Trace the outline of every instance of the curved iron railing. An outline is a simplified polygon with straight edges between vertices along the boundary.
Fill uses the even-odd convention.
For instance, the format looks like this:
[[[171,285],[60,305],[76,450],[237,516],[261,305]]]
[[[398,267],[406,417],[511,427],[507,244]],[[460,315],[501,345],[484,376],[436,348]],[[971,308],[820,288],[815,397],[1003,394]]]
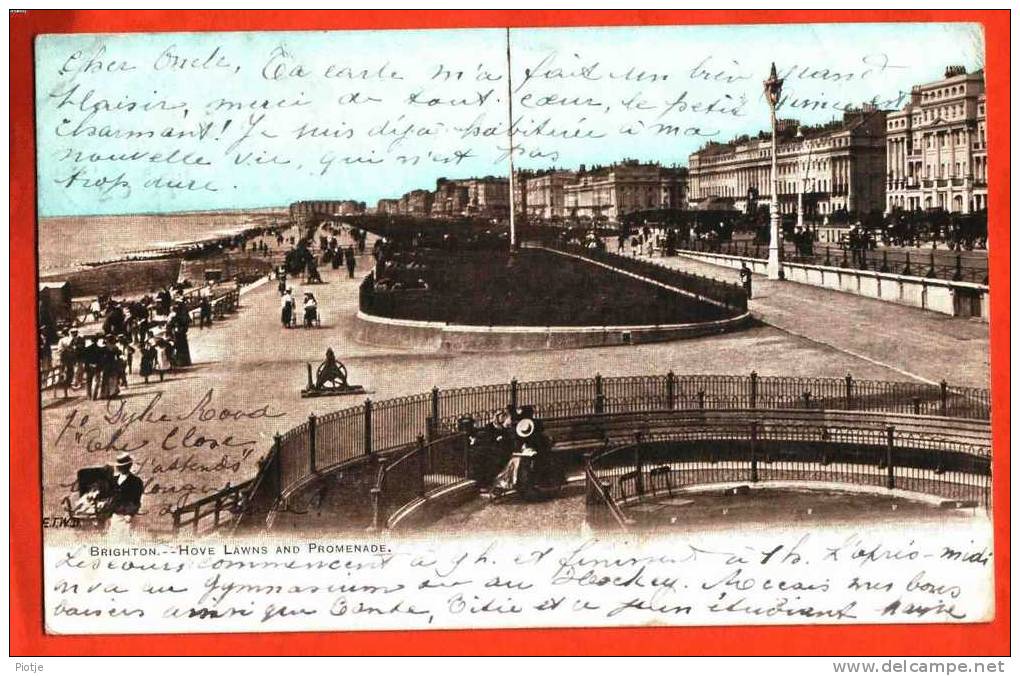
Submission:
[[[587,520],[592,527],[626,531],[634,522],[625,509],[628,503],[693,485],[776,480],[837,483],[904,489],[986,506],[990,505],[991,459],[989,446],[941,438],[932,435],[886,427],[793,423],[776,410],[744,422],[722,419],[689,419],[665,433],[637,436],[634,442],[605,449],[587,459],[585,467]]]
[[[377,402],[367,400],[362,404],[318,417],[310,416],[308,421],[275,438],[273,446],[262,460],[237,525],[258,524],[291,495],[323,474],[370,456],[388,457],[411,450],[420,434],[428,442],[456,429],[457,420],[466,416],[485,421],[497,411],[530,406],[538,418],[549,419],[577,416],[683,410],[780,409],[865,411],[989,420],[991,399],[986,389],[908,382],[863,381],[852,378],[803,378],[723,375],[677,375],[671,372],[661,375],[587,378],[504,383],[429,392]],[[224,525],[232,520],[204,512],[204,516]],[[187,504],[176,511],[190,510]]]

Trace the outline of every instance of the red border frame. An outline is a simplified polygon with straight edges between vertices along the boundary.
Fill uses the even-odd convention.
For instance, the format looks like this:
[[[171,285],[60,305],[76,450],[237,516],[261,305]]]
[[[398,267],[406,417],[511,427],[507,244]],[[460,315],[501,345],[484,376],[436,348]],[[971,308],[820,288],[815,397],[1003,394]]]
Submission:
[[[606,11],[525,10],[339,11],[59,11],[13,12],[10,16],[11,186],[11,299],[33,297],[36,284],[33,39],[39,33],[496,27],[841,22],[980,22],[985,27],[988,130],[990,153],[990,213],[1001,215],[990,224],[991,360],[995,468],[993,502],[995,521],[995,621],[965,626],[935,625],[587,629],[322,633],[169,635],[104,637],[50,636],[43,634],[40,513],[39,414],[34,303],[11,302],[11,402],[19,401],[17,416],[11,407],[10,518],[10,651],[12,655],[291,654],[482,654],[503,652],[549,654],[980,655],[1009,655],[1009,410],[1009,11],[902,10]]]

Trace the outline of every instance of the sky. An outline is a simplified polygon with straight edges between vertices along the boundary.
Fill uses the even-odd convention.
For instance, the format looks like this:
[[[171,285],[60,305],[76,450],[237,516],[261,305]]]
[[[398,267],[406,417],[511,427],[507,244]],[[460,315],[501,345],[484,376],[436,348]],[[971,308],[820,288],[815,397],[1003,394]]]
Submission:
[[[815,125],[842,115],[843,108],[872,100],[883,108],[900,108],[912,85],[939,79],[946,65],[981,66],[980,29],[968,24],[822,24],[571,29],[516,29],[510,32],[511,67],[509,84],[505,30],[384,31],[41,36],[36,44],[39,211],[42,216],[159,212],[280,205],[303,199],[355,199],[371,203],[416,188],[434,188],[436,178],[508,174],[510,152],[508,99],[513,101],[514,166],[533,169],[610,163],[625,158],[681,165],[703,144],[765,129],[769,117],[760,87],[773,60],[786,85],[779,115]]]

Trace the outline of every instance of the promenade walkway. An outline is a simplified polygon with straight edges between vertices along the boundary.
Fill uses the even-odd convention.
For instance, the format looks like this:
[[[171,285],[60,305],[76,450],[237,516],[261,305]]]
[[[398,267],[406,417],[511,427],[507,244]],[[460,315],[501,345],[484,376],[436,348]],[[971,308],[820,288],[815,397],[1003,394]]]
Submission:
[[[989,387],[989,324],[979,320],[956,318],[925,310],[798,283],[768,280],[765,276],[755,275],[749,309],[765,323],[792,335],[804,338],[891,369],[904,377],[935,382],[945,379],[950,383],[978,387]],[[654,256],[650,260],[663,265],[739,284],[739,270],[718,266],[681,256],[671,258]]]
[[[610,348],[495,354],[424,352],[355,342],[353,326],[360,280],[372,262],[367,254],[359,259],[356,279],[348,279],[346,270],[319,267],[327,284],[307,287],[316,294],[322,316],[322,328],[285,330],[280,323],[280,302],[275,282],[265,283],[242,296],[239,312],[205,330],[194,328],[189,335],[195,366],[171,374],[164,384],[152,379],[146,386],[133,374],[121,399],[110,402],[55,398],[48,392],[43,394],[44,515],[61,515],[61,499],[70,495],[77,469],[110,462],[121,449],[133,453],[146,490],[139,526],[161,535],[170,529],[169,508],[255,476],[258,459],[269,449],[274,433],[287,431],[314,413],[321,414],[361,403],[363,397],[301,399],[300,392],[306,381],[306,363],[317,366],[329,346],[346,365],[353,383],[364,385],[374,401],[443,388],[522,380],[635,375],[654,373],[758,374],[812,377],[840,377],[849,372],[859,379],[904,380],[909,372],[934,381],[945,377],[954,384],[987,386],[987,325],[793,284],[774,284],[758,279],[752,309],[768,323],[737,332],[677,342]],[[663,261],[724,278],[736,272],[678,259]],[[292,282],[298,300],[306,286]]]

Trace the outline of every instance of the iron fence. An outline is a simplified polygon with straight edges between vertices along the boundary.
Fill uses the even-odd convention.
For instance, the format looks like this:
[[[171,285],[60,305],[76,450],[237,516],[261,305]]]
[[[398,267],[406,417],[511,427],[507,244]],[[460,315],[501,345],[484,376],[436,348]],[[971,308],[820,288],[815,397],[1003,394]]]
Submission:
[[[464,480],[469,476],[468,445],[467,435],[462,433],[452,433],[427,443],[424,436],[419,436],[411,449],[401,454],[393,460],[380,466],[377,481],[372,491],[373,511],[373,527],[378,529],[390,526],[394,517],[411,504],[422,499],[431,492]]]
[[[792,250],[784,251],[783,261],[804,264],[867,270],[885,273],[924,278],[967,282],[988,285],[988,265],[986,256],[960,253],[942,250],[852,250],[843,246],[816,247],[811,253],[798,253]],[[700,240],[679,241],[676,250],[697,253],[712,253],[759,260],[766,260],[769,245],[746,240],[742,241]]]
[[[615,254],[602,249],[560,242],[551,241],[541,244],[546,248],[560,251],[610,266],[617,269],[632,273],[663,284],[677,288],[728,308],[739,313],[747,312],[747,295],[741,285],[718,280],[713,278],[675,269],[647,260]]]
[[[633,443],[608,448],[586,460],[586,504],[589,521],[593,527],[626,528],[633,520],[626,516],[628,502],[694,485],[737,482],[784,481],[825,482],[909,490],[989,507],[991,483],[991,459],[989,446],[945,439],[923,433],[898,431],[894,426],[877,427],[793,424],[781,416],[771,418],[767,416],[744,422],[688,419],[674,426],[669,432],[636,436]],[[622,517],[610,519],[607,514],[613,512]]]
[[[246,515],[237,523],[256,523],[278,503],[320,473],[367,456],[391,457],[412,449],[420,435],[428,445],[454,433],[464,416],[485,423],[498,411],[512,411],[531,406],[536,416],[548,420],[589,415],[737,409],[764,411],[784,409],[865,411],[979,420],[989,420],[990,402],[988,390],[919,383],[863,381],[848,375],[843,378],[803,378],[724,375],[677,375],[671,372],[664,375],[603,377],[507,383],[441,390],[377,402],[372,401],[317,417],[313,416],[276,439],[244,501]],[[704,419],[689,434],[709,434]],[[728,433],[739,436],[741,430],[733,427]],[[454,474],[466,476],[457,465]],[[725,425],[710,432],[718,435]]]

